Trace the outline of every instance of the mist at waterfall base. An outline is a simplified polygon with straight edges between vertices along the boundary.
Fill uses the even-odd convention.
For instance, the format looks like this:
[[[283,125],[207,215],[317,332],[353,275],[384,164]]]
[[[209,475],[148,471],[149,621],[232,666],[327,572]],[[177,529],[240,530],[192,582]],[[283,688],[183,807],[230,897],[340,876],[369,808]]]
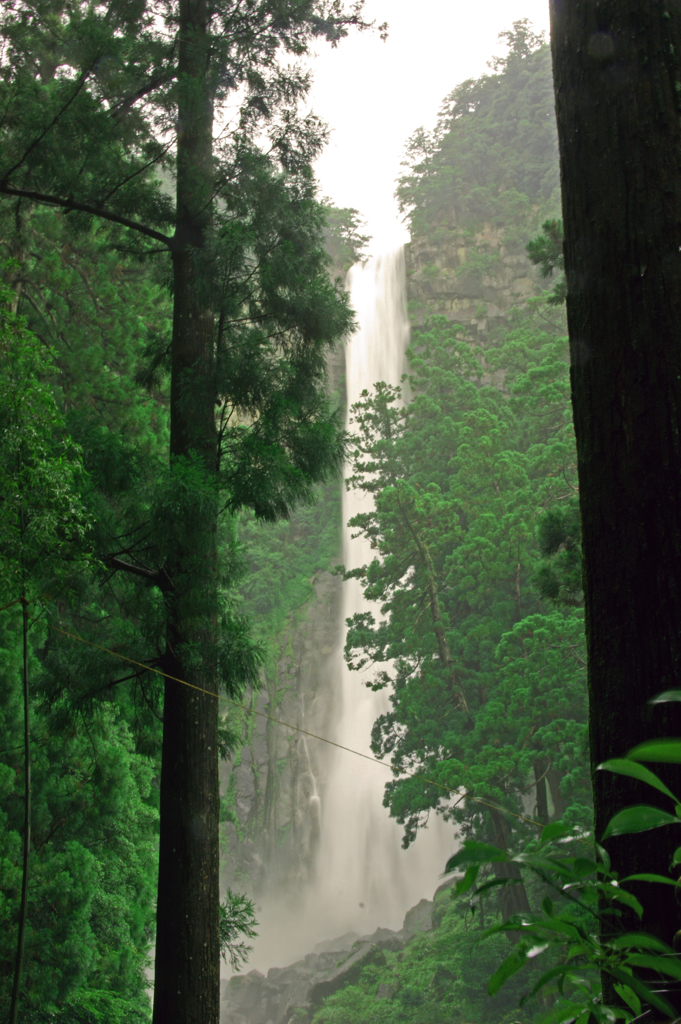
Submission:
[[[320,841],[313,877],[295,903],[280,894],[266,892],[258,901],[258,934],[246,970],[286,966],[312,951],[317,943],[355,931],[360,937],[382,927],[399,930],[406,912],[424,897],[431,899],[454,845],[453,829],[434,814],[408,850],[401,848],[402,829],[382,805],[384,787],[391,774],[385,767],[331,746],[326,746],[324,779],[313,779],[311,812],[320,816]],[[405,368],[405,351],[408,340],[404,254],[402,248],[351,268],[348,285],[359,328],[346,343],[345,355],[348,410],[378,380],[397,385]],[[334,742],[371,756],[370,737],[374,720],[389,707],[385,691],[373,692],[363,684],[368,676],[348,670],[343,658],[346,627],[333,660],[338,707]],[[352,538],[347,521],[370,505],[372,498],[343,488],[343,563],[349,569],[369,563],[374,555],[365,538]],[[342,621],[368,607],[357,579],[343,583]]]

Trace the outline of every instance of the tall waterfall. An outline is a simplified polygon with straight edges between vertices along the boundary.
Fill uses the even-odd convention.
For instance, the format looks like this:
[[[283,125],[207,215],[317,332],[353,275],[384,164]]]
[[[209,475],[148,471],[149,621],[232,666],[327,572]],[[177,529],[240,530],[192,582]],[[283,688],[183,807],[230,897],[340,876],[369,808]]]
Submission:
[[[321,833],[315,873],[297,906],[265,902],[259,915],[261,935],[250,964],[261,969],[290,962],[311,951],[316,943],[352,931],[364,936],[379,927],[400,929],[406,911],[424,897],[431,898],[453,846],[453,830],[434,817],[407,852],[401,848],[402,829],[382,805],[385,782],[392,776],[385,767],[335,747],[326,747],[324,776],[314,788],[316,804],[312,812],[320,814]],[[408,332],[403,248],[352,268],[349,275],[350,297],[360,326],[346,344],[346,375],[348,410],[378,380],[397,385],[405,367],[405,350]],[[334,662],[338,700],[333,741],[361,753],[371,755],[370,739],[373,722],[389,706],[386,693],[369,691],[360,672],[350,672],[344,662],[345,619],[368,607],[358,581],[352,580],[343,584],[342,637]],[[348,570],[370,562],[373,556],[367,540],[352,537],[347,522],[373,499],[343,488],[343,561]]]

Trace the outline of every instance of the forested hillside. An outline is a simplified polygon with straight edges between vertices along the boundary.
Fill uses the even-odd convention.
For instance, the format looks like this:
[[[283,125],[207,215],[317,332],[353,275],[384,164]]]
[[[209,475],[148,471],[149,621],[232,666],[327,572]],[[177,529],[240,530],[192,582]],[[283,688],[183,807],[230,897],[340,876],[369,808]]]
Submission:
[[[352,320],[324,249],[325,235],[345,247],[320,199],[310,164],[323,143],[324,127],[297,110],[310,76],[277,63],[278,52],[302,56],[313,38],[338,42],[352,27],[365,28],[359,3],[349,11],[312,2],[272,13],[268,4],[241,17],[240,4],[223,3],[199,29],[214,69],[196,61],[194,10],[170,4],[165,23],[146,7],[11,4],[0,17],[2,322],[1,559],[5,600],[2,611],[2,807],[0,1015],[23,1020],[148,1020],[149,957],[155,939],[155,1020],[218,1019],[220,955],[229,956],[239,902],[219,906],[219,758],[235,747],[239,724],[217,715],[223,696],[239,702],[248,683],[256,687],[277,611],[256,636],[244,611],[240,584],[251,567],[257,591],[257,551],[250,566],[243,557],[249,516],[274,522],[314,497],[314,485],[334,478],[345,443],[325,360]],[[213,152],[213,114],[232,92],[243,107]],[[282,617],[302,600],[294,587]],[[305,556],[300,573],[317,561]]]
[[[38,207],[23,218],[20,252],[11,220],[5,220],[3,244],[8,261],[2,298],[2,564],[7,596],[20,595],[23,578],[29,609],[29,672],[31,700],[32,788],[31,888],[23,981],[31,1003],[56,1020],[146,1020],[146,971],[153,948],[158,829],[158,767],[162,697],[154,676],[139,670],[158,631],[158,599],[140,577],[111,577],[114,560],[130,558],[129,550],[155,506],[169,500],[163,486],[168,432],[168,348],[171,313],[162,278],[114,249],[109,232],[73,230],[62,215]],[[269,681],[277,655],[276,636],[313,591],[309,577],[338,558],[338,485],[318,494],[326,530],[312,529],[320,510],[305,509],[281,526],[259,527],[248,513],[224,531],[221,542],[233,602],[250,616],[266,656],[264,676]],[[15,955],[23,821],[21,606],[17,598],[3,610],[2,789],[3,992],[8,997]],[[241,713],[225,709],[223,754],[240,741]],[[9,500],[21,465],[22,495]],[[222,810],[226,824],[232,817],[229,790]],[[245,567],[241,551],[248,551],[247,583],[238,591]],[[338,249],[348,242],[330,225]],[[115,533],[125,538],[118,549],[111,539]],[[99,646],[77,642],[82,636]]]
[[[407,844],[435,806],[469,832],[504,845],[524,842],[525,824],[470,800],[473,795],[544,822],[556,814],[589,828],[589,786],[585,772],[586,722],[575,451],[571,420],[566,329],[562,307],[549,302],[525,249],[556,198],[555,128],[548,47],[521,22],[505,35],[510,53],[495,62],[494,74],[458,87],[447,100],[433,135],[418,134],[406,148],[410,165],[397,190],[412,226],[410,295],[418,297],[409,358],[409,403],[403,408],[398,391],[380,385],[354,409],[353,484],[375,494],[376,512],[359,517],[353,524],[370,537],[378,558],[355,573],[388,617],[378,624],[369,613],[356,619],[348,639],[348,656],[353,664],[394,659],[394,674],[379,673],[373,685],[390,689],[392,710],[375,725],[374,749],[407,772],[418,771],[444,789],[403,778],[387,784],[386,798],[393,814],[404,823]],[[428,245],[436,269],[430,277],[417,262]],[[535,295],[512,290],[519,273]],[[477,300],[488,305],[475,316],[465,314]]]
[[[229,700],[329,734],[334,707],[325,667],[337,636],[339,507],[339,483],[311,484],[332,474],[343,442],[336,410],[342,399],[341,364],[326,355],[351,319],[335,275],[348,267],[364,242],[355,211],[323,209],[309,170],[319,140],[315,124],[286,121],[288,92],[304,94],[305,82],[248,77],[249,102],[225,164],[215,230],[203,254],[220,333],[210,409],[218,411],[218,476],[210,483],[194,458],[169,456],[171,404],[184,415],[193,391],[173,393],[171,343],[177,313],[163,233],[171,218],[164,153],[147,138],[140,152],[121,129],[107,167],[80,141],[87,201],[69,209],[74,183],[45,142],[31,82],[58,126],[81,50],[52,51],[41,23],[8,20],[3,26],[21,78],[8,63],[1,87],[38,120],[10,119],[0,221],[3,282],[0,328],[0,565],[5,597],[0,617],[0,1014],[9,1011],[22,900],[25,748],[30,740],[32,799],[21,1020],[62,1024],[148,1021],[147,971],[155,933],[164,681],[175,654],[169,616],[193,564],[195,515],[212,515],[210,641],[181,644],[189,666],[208,656]],[[355,573],[385,616],[360,615],[351,624],[346,654],[353,665],[392,661],[371,683],[390,694],[390,710],[374,725],[374,751],[399,771],[386,787],[386,807],[403,825],[407,845],[437,812],[459,833],[516,853],[535,841],[541,825],[560,817],[577,830],[589,830],[590,814],[575,458],[563,308],[549,302],[525,248],[558,207],[556,148],[548,48],[521,22],[507,36],[509,51],[483,79],[459,85],[445,102],[436,131],[411,140],[399,194],[413,234],[407,257],[413,328],[405,393],[378,384],[351,413],[353,485],[375,494],[376,509],[351,524],[370,539],[377,558]],[[517,884],[474,905],[439,892],[431,931],[378,959],[315,1011],[318,1024],[516,1020],[515,991],[490,1004],[483,992],[501,939],[469,970],[473,926],[535,905],[544,892]],[[255,893],[266,876],[294,889],[314,871],[314,834],[307,814],[309,764],[286,732],[232,704],[220,716],[222,859],[227,880]],[[127,110],[129,80],[97,70],[97,94]],[[121,60],[137,61],[133,12],[119,14]],[[286,127],[270,164],[254,143],[262,118],[272,129]],[[149,219],[151,235],[137,236],[116,205],[129,201]],[[194,630],[205,595],[194,581],[183,612]],[[35,201],[36,185],[54,190],[62,203]],[[39,47],[41,69],[27,68],[33,46]],[[113,195],[112,220],[100,219],[101,210]],[[316,505],[293,511],[295,501],[314,497]]]
[[[387,691],[391,704],[373,730],[373,752],[398,770],[385,789],[385,806],[404,827],[405,846],[439,813],[460,836],[517,856],[536,849],[542,827],[561,818],[568,835],[585,835],[592,827],[576,459],[570,400],[568,341],[559,279],[546,282],[533,264],[555,243],[556,224],[526,251],[561,206],[549,47],[523,21],[504,34],[509,50],[482,79],[462,83],[447,99],[433,134],[418,133],[407,146],[407,167],[397,190],[413,236],[406,253],[412,333],[404,388],[377,383],[352,410],[351,485],[374,495],[375,511],[358,515],[350,525],[370,540],[375,559],[346,575],[357,578],[381,612],[359,614],[351,621],[345,653],[351,667],[370,673],[370,686]],[[304,1015],[318,1024],[366,1024],[529,1021],[548,1011],[555,997],[543,995],[517,1007],[535,979],[517,979],[490,999],[488,982],[510,949],[502,935],[476,946],[483,929],[519,913],[537,912],[548,891],[540,880],[522,881],[518,865],[498,860],[477,877],[481,894],[456,895],[452,883],[439,889],[419,933],[376,933],[350,951],[339,945],[337,973],[329,975],[319,951],[288,971],[234,980],[231,1024]],[[353,955],[365,959],[366,967],[352,968]]]

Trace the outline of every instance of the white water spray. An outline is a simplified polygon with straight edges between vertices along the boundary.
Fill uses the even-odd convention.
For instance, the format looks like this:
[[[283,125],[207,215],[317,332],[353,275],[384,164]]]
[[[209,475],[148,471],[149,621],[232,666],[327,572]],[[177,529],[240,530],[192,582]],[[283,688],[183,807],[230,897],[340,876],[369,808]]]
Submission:
[[[454,844],[453,830],[433,814],[428,828],[421,831],[408,851],[401,848],[402,830],[382,805],[384,787],[391,774],[385,767],[336,748],[328,747],[324,784],[320,787],[321,835],[315,877],[296,907],[264,901],[260,918],[260,936],[249,965],[261,970],[290,963],[311,951],[316,943],[353,931],[360,935],[372,933],[377,927],[400,929],[406,911],[424,897],[431,898]],[[406,312],[404,255],[402,249],[353,268],[349,276],[351,301],[360,327],[346,345],[346,379],[348,408],[378,381],[397,385],[405,367],[405,351],[409,330]],[[363,685],[366,676],[349,670],[342,659],[346,630],[343,624],[341,644],[335,659],[336,684],[341,690],[334,741],[369,756],[371,731],[376,718],[388,708],[388,697],[383,691],[373,692]],[[347,520],[370,507],[371,497],[343,489],[343,560],[348,570],[369,563],[373,556],[368,542],[362,538],[352,539]],[[368,607],[357,579],[343,583],[343,621]]]

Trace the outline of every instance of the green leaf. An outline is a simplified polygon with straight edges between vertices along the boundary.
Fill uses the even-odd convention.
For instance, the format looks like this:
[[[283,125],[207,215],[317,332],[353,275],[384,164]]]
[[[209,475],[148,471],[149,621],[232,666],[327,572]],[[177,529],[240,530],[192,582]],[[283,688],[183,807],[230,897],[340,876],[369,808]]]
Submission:
[[[517,880],[505,878],[493,879],[485,883],[476,889],[475,895],[478,896],[490,889],[501,886],[505,886],[511,882],[515,882]]]
[[[599,765],[597,770],[605,770],[635,778],[648,784],[668,796],[676,803],[679,801],[663,782],[650,770],[634,761],[626,759],[611,759]]]
[[[590,859],[586,858],[577,858],[573,861],[572,867],[575,877],[579,879],[582,879],[596,873],[597,867],[596,863]]]
[[[674,702],[681,701],[681,690],[670,690],[662,692],[646,702],[651,705],[668,702]]]
[[[676,881],[667,877],[651,873],[642,873],[629,876],[621,881],[623,882],[632,881],[643,881],[656,882],[672,886],[676,888],[678,884]]]
[[[673,953],[672,948],[654,936],[644,932],[640,933],[628,933],[617,936],[609,941],[609,945],[617,949],[636,948],[642,949],[644,948],[657,950],[662,953]]]
[[[598,870],[606,873],[609,873],[611,866],[611,859],[606,849],[596,842],[595,847],[598,858],[601,863],[598,867]]]
[[[466,840],[460,850],[448,860],[445,869],[446,874],[463,864],[479,864],[508,860],[508,854],[497,847],[490,844]]]
[[[572,826],[559,821],[545,825],[541,832],[540,847],[554,839],[559,838],[568,834],[572,831]]]
[[[527,952],[523,949],[517,949],[508,956],[494,973],[490,979],[488,985],[488,995],[493,996],[511,976],[521,969],[527,961]]]
[[[648,761],[666,763],[681,763],[681,739],[675,738],[665,738],[663,739],[649,740],[637,745],[627,754],[627,758],[636,761]]]
[[[626,963],[635,966],[648,968],[681,981],[681,964],[675,956],[659,956],[642,953],[634,953],[627,957]]]
[[[676,1015],[674,1008],[666,998],[660,994],[654,992],[634,975],[632,975],[617,967],[611,967],[608,972],[623,984],[633,989],[640,998],[655,1008],[662,1011],[673,1019],[675,1019]]]
[[[575,942],[579,941],[581,937],[579,928],[561,917],[555,917],[542,920],[538,926],[540,932],[550,931],[567,937],[570,941]]]
[[[612,898],[618,900],[633,909],[637,914],[640,919],[643,914],[643,910],[642,906],[636,897],[624,890],[617,887],[612,895]]]
[[[526,865],[539,873],[545,872],[551,875],[556,874],[568,881],[573,880],[573,873],[568,863],[567,859],[560,859],[553,857],[548,857],[533,853],[522,853],[512,859],[514,863]]]
[[[548,918],[553,918],[553,904],[550,898],[547,896],[542,902],[541,906],[543,911]]]
[[[681,846],[674,851],[672,862],[673,867],[681,862]]]
[[[528,999],[537,994],[541,988],[558,977],[563,976],[570,970],[569,965],[564,964],[551,969],[542,974],[529,994],[523,997],[521,1004]]]
[[[612,836],[636,833],[678,822],[676,817],[658,808],[646,805],[637,805],[617,813],[609,822],[602,836],[604,840]]]
[[[641,1011],[641,1001],[631,988],[627,985],[616,983],[613,987],[623,1001],[631,1008],[636,1016],[640,1015]]]
[[[479,869],[479,865],[469,865],[466,870],[464,877],[457,882],[455,888],[455,895],[458,896],[463,894],[469,891],[475,883]]]

